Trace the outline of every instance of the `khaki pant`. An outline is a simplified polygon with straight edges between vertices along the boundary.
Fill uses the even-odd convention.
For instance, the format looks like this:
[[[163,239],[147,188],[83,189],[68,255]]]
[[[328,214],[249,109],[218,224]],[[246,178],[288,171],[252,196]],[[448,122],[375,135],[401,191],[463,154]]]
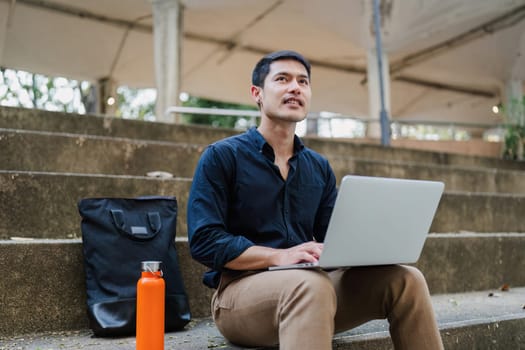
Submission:
[[[422,274],[416,268],[399,265],[363,267],[327,272],[312,270],[292,270],[268,271],[248,274],[240,278],[233,279],[224,274],[219,287],[212,299],[212,313],[218,328],[227,339],[236,344],[247,346],[269,346],[280,344],[280,349],[312,349],[319,350],[331,348],[333,334],[342,331],[347,330],[374,319],[388,319],[390,326],[390,333],[396,349],[443,349],[442,343],[435,319],[426,282]]]

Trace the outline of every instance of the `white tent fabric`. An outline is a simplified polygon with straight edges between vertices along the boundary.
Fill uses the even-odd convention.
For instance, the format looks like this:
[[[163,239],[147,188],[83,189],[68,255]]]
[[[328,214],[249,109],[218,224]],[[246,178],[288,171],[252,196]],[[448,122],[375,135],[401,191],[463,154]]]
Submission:
[[[354,116],[368,117],[368,90],[366,84],[367,51],[374,49],[372,0],[185,0],[184,5],[184,31],[181,90],[194,95],[232,102],[250,103],[249,88],[251,69],[262,54],[281,49],[293,49],[302,53],[314,63],[312,75],[314,94],[312,108],[314,112],[329,111]],[[391,119],[396,120],[417,120],[468,123],[495,124],[501,120],[490,110],[493,105],[504,101],[504,88],[509,81],[525,81],[525,0],[382,0],[384,51],[388,54],[391,71]],[[151,1],[145,0],[0,0],[0,66],[55,76],[94,81],[106,77],[114,78],[119,84],[137,87],[155,87]]]

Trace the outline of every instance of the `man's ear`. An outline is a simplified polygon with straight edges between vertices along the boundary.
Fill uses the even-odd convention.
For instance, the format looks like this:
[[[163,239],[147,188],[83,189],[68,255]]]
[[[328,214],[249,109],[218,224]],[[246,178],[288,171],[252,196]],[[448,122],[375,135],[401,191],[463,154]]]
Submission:
[[[259,105],[261,101],[262,95],[261,97],[262,90],[260,87],[253,85],[252,85],[250,90],[252,98],[255,102],[255,103]]]

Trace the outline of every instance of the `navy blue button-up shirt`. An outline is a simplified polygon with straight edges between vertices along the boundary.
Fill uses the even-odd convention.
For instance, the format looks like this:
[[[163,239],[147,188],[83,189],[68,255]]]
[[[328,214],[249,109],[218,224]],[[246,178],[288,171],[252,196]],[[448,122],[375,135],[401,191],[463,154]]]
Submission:
[[[204,282],[208,287],[217,288],[220,272],[226,270],[225,264],[236,258],[248,248],[255,245],[277,248],[287,248],[305,242],[314,240],[323,242],[336,196],[336,180],[328,161],[316,152],[304,146],[296,135],[294,143],[294,154],[289,161],[289,172],[286,180],[282,177],[278,167],[274,163],[275,158],[273,150],[257,130],[253,128],[245,133],[219,141],[211,145],[203,152],[195,172],[188,202],[187,215],[189,241],[192,257],[212,269],[204,275]]]

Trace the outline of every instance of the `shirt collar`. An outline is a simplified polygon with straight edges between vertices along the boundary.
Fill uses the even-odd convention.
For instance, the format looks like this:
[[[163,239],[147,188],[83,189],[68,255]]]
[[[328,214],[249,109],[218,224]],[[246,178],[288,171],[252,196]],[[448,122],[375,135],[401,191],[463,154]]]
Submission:
[[[257,149],[259,152],[263,152],[265,147],[271,149],[271,147],[267,142],[262,135],[257,129],[256,127],[253,127],[248,130],[248,134],[255,144]],[[296,135],[294,135],[294,154],[296,154],[303,150],[305,146],[301,139]],[[273,154],[273,149],[272,152]]]

